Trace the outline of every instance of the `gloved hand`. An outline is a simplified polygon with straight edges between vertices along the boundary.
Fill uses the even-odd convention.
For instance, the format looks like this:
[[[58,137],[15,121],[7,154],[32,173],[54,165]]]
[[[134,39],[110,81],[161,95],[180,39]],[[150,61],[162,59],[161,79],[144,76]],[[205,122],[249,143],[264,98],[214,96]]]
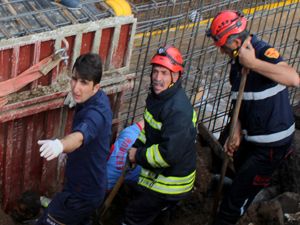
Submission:
[[[76,104],[76,102],[74,100],[71,92],[69,92],[66,97],[64,101],[64,105],[66,105],[70,108],[73,108]]]
[[[38,144],[41,145],[40,150],[40,156],[46,158],[48,162],[50,160],[51,160],[55,158],[60,154],[63,152],[63,146],[60,140],[56,139],[54,140],[38,140]]]

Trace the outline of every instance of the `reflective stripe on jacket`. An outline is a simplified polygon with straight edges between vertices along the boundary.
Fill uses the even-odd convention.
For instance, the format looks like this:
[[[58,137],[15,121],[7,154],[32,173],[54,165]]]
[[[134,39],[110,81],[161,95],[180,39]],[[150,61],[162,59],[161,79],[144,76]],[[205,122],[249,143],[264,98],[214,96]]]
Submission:
[[[172,87],[158,95],[153,93],[149,95],[146,101],[146,108],[144,112],[144,118],[145,122],[144,135],[140,135],[139,140],[134,144],[138,149],[136,157],[137,163],[143,167],[139,180],[139,184],[158,193],[172,195],[178,195],[189,192],[193,187],[195,179],[196,157],[195,143],[196,131],[195,127],[197,119],[196,114],[187,97],[184,91],[181,87],[180,81],[177,81]]]

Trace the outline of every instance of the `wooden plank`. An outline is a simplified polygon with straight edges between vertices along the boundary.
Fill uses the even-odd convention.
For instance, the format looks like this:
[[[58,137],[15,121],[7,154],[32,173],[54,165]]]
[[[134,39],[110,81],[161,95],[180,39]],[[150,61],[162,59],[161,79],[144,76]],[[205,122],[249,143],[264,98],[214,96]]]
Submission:
[[[13,78],[17,76],[18,74],[19,65],[20,57],[20,46],[14,46],[12,51],[11,60],[11,69],[10,78]]]
[[[73,51],[71,65],[70,65],[72,68],[76,60],[80,55],[81,54],[80,50],[81,52],[82,38],[82,34],[80,33],[81,34],[77,34],[75,37],[75,39],[73,49]]]
[[[117,68],[115,64],[114,63],[115,60],[118,61],[119,57],[116,56],[115,53],[117,49],[118,45],[120,39],[121,25],[116,25],[114,29],[114,30],[108,54],[107,59],[105,63],[105,69],[108,70]],[[114,59],[114,56],[118,58]]]
[[[58,191],[57,188],[57,171],[58,161],[56,160],[47,161],[46,159],[42,159],[43,161],[43,173],[41,179],[40,191],[44,192],[43,193],[47,192],[53,194],[53,193]],[[60,117],[60,109],[56,109],[54,110],[50,110],[46,112],[46,115],[44,123],[44,130],[46,131],[42,137],[40,138],[45,139],[50,139],[59,138],[58,135],[59,126],[61,118]]]
[[[35,41],[34,48],[33,62],[33,66],[34,65],[38,63],[40,59],[41,49],[41,43],[42,42],[38,41],[36,43]],[[31,89],[36,88],[38,84],[38,80],[34,81],[31,84]]]
[[[7,139],[7,127],[5,123],[0,123],[0,156],[0,188],[1,192],[3,192],[2,187],[3,189],[4,172],[5,164],[5,151]]]
[[[4,3],[5,3],[9,11],[12,15],[17,16],[18,14],[14,8],[8,0],[2,0],[3,2]],[[31,26],[26,22],[17,17],[16,16],[16,21],[23,27],[25,28],[28,33],[29,33],[29,31],[31,28]]]
[[[6,38],[9,38],[10,36],[10,34],[1,23],[0,25],[0,29],[1,33],[3,33]]]
[[[111,17],[96,21],[89,22],[85,23],[71,25],[58,28],[56,30],[39,33],[29,35],[21,37],[5,39],[0,39],[0,50],[8,48],[17,44],[21,46],[24,45],[31,44],[37,41],[54,40],[60,37],[64,37],[73,36],[79,33],[93,32],[100,29],[105,29],[115,27],[116,24],[122,25],[125,24],[131,24],[136,22],[136,18],[135,20],[132,15],[127,17]]]
[[[124,57],[124,66],[129,69],[129,67],[131,60],[133,46],[135,38],[136,28],[136,20],[134,23],[130,24],[131,28],[130,33],[130,37],[129,39],[126,53]]]
[[[41,41],[40,50],[39,60],[37,61],[40,61],[45,58],[53,54],[54,54],[55,50],[55,46],[56,40],[49,40],[45,41]],[[52,79],[53,73],[51,73],[47,75],[49,76],[43,76],[37,80],[38,85],[48,85],[52,84],[53,78]],[[55,72],[55,69],[52,71]]]
[[[61,7],[62,10],[65,16],[69,19],[71,19],[69,20],[73,23],[71,24],[77,24],[78,23],[76,18],[71,14],[69,10],[64,7]]]
[[[98,54],[99,54],[100,50],[100,45],[102,33],[102,30],[98,30],[95,32],[94,41],[93,39],[93,44],[91,52]]]
[[[100,50],[99,54],[102,60],[103,65],[107,65],[106,63],[107,60],[109,60],[108,58],[111,45],[111,42],[113,34],[113,27],[109,28],[106,28],[102,30],[102,35],[100,45]],[[107,66],[103,68],[105,69],[104,70],[108,69],[107,68]]]
[[[119,38],[119,39],[115,50],[113,54],[112,63],[110,63],[114,66],[111,68],[119,68],[125,65],[125,57],[128,46],[129,35],[131,26],[129,25],[123,25],[120,27]]]
[[[92,50],[93,45],[95,36],[95,32],[87,32],[89,33],[84,33],[82,36],[82,40],[81,51],[80,49],[81,54],[85,54],[91,52]]]
[[[30,5],[34,11],[38,12],[39,15],[47,25],[49,27],[53,30],[57,28],[48,18],[47,16],[42,13],[40,13],[40,12],[30,0],[29,3]]]
[[[0,51],[0,82],[11,78],[12,68],[13,61],[15,61],[14,56],[13,50],[14,49],[10,48],[8,49],[7,49]]]
[[[33,190],[34,184],[35,179],[33,179],[32,174],[32,167],[34,163],[32,156],[33,155],[36,143],[33,143],[34,132],[35,128],[35,124],[34,123],[36,122],[31,116],[29,120],[25,118],[24,119],[26,126],[26,134],[27,134],[23,144],[24,146],[24,157],[23,161],[24,167],[25,168],[23,172],[22,187],[26,187],[26,189],[31,190]]]
[[[13,169],[12,170],[13,148],[13,143],[14,145],[13,134],[14,130],[13,129],[13,121],[9,121],[6,125],[7,125],[6,136],[6,140],[5,147],[7,147],[3,150],[5,151],[5,156],[3,161],[4,165],[4,169],[2,181],[3,182],[2,191],[3,198],[2,203],[4,209],[8,208],[11,201],[10,188],[11,190],[11,181],[13,174],[12,175]]]
[[[4,122],[13,120],[24,117],[39,113],[44,111],[51,110],[57,108],[59,108],[63,106],[64,99],[62,98],[57,98],[59,99],[55,99],[48,101],[43,102],[39,104],[33,104],[33,105],[15,109],[15,110],[10,111],[6,111],[6,113],[2,113],[0,116],[0,122]]]

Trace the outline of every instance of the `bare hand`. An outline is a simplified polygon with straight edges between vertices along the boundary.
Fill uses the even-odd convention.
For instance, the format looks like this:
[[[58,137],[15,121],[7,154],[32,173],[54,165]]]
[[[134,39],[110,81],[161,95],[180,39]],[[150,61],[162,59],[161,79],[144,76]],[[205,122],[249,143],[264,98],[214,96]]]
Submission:
[[[255,50],[252,45],[251,42],[251,36],[249,36],[244,42],[240,48],[239,51],[239,61],[243,66],[248,68],[251,69],[253,68],[257,59],[255,55]]]
[[[135,162],[136,164],[136,157],[135,159],[136,156],[137,148],[131,148],[128,152],[128,157],[130,162],[134,164]]]
[[[227,154],[227,156],[228,154],[231,158],[236,151],[237,151],[241,141],[241,138],[237,136],[234,136],[231,140],[230,142],[228,137],[227,139],[224,146],[224,150]]]
[[[224,145],[224,150],[228,155],[232,157],[233,155],[238,149],[240,145],[242,139],[241,126],[240,122],[238,121],[234,130],[234,132],[230,140],[230,137],[228,137]]]

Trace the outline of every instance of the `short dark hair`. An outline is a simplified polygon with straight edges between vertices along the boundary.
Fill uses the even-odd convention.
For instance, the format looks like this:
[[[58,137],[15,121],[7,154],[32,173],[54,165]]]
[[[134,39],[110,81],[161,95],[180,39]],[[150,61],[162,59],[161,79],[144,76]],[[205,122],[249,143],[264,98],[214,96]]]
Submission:
[[[249,31],[247,30],[242,31],[241,33],[235,34],[230,35],[227,39],[226,43],[230,43],[229,44],[234,40],[237,39],[241,39],[242,42],[244,42],[249,35]]]
[[[72,69],[72,72],[74,72],[74,68],[75,69],[79,78],[84,80],[93,81],[95,85],[96,84],[100,83],[102,76],[102,61],[99,55],[97,54],[92,53],[88,53],[86,54],[80,55],[76,60]]]

